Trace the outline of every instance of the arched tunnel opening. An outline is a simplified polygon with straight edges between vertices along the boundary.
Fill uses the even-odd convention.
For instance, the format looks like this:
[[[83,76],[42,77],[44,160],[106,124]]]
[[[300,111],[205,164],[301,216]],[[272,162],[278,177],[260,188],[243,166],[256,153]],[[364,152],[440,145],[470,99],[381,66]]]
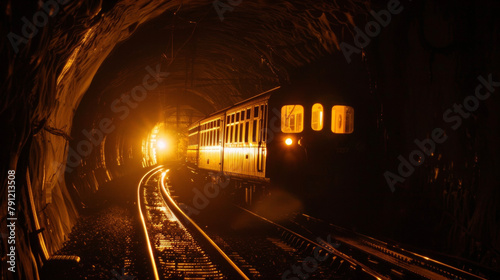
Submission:
[[[68,0],[22,1],[1,1],[1,129],[4,133],[2,149],[1,225],[2,279],[234,279],[309,279],[496,279],[499,275],[500,243],[499,132],[499,3],[492,0],[470,1],[355,0],[323,1],[165,0],[145,1],[109,0]],[[204,266],[186,255],[193,243],[195,254],[222,255],[209,258],[217,269],[200,268],[201,274],[188,266]],[[183,254],[174,249],[183,246]]]

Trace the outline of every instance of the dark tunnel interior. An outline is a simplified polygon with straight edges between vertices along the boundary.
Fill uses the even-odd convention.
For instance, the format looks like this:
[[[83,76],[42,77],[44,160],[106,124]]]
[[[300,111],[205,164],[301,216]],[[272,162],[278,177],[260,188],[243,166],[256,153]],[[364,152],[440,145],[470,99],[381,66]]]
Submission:
[[[470,1],[388,0],[214,0],[73,0],[21,1],[5,0],[0,3],[1,56],[0,105],[2,140],[1,221],[2,279],[38,279],[45,262],[64,247],[79,220],[100,203],[99,197],[126,192],[121,188],[132,174],[144,174],[148,169],[163,163],[186,165],[189,129],[195,122],[232,105],[277,87],[312,95],[318,91],[328,91],[355,105],[355,129],[358,139],[348,145],[359,152],[338,166],[329,163],[335,159],[325,157],[309,165],[318,173],[304,173],[296,198],[303,207],[340,226],[449,259],[466,261],[500,272],[500,81],[500,2],[493,0]],[[151,145],[163,132],[173,149],[162,155]],[[332,173],[349,174],[348,182],[340,182],[317,174]],[[9,270],[11,247],[15,249],[15,272]]]

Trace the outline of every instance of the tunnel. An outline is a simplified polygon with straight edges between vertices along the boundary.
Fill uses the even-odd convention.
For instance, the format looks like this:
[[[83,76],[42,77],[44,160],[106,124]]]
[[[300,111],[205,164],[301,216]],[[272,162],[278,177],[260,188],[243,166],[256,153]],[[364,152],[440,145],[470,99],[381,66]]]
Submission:
[[[136,208],[135,189],[142,175],[162,165],[179,166],[180,179],[159,177],[166,182],[181,180],[198,169],[187,169],[192,125],[278,87],[291,97],[292,91],[311,96],[326,89],[327,95],[341,94],[335,102],[352,102],[355,139],[344,144],[357,152],[351,155],[330,147],[339,158],[320,157],[324,152],[306,138],[289,138],[287,145],[297,145],[301,160],[312,171],[304,172],[300,164],[293,167],[300,179],[290,179],[294,172],[285,172],[291,159],[277,152],[287,164],[268,164],[279,179],[279,188],[264,187],[241,178],[232,179],[224,198],[249,204],[254,197],[279,194],[261,205],[288,204],[288,210],[318,213],[325,220],[361,234],[389,241],[383,244],[403,244],[422,255],[428,255],[456,267],[473,267],[485,278],[455,278],[455,279],[494,279],[500,269],[500,4],[496,1],[429,1],[429,0],[47,0],[48,1],[1,1],[1,131],[3,131],[1,188],[2,279],[56,279],[42,274],[71,243],[81,221],[91,224],[88,217],[112,200]],[[120,267],[103,268],[102,273],[70,279],[135,279],[117,277]],[[373,261],[366,266],[386,271],[386,266]],[[85,262],[85,257],[69,254],[68,260]],[[135,275],[137,279],[156,279],[150,275]],[[404,274],[397,269],[388,270],[392,276]],[[105,254],[90,247],[94,255]],[[223,202],[210,202],[213,209]],[[296,187],[287,189],[287,184],[296,183]]]

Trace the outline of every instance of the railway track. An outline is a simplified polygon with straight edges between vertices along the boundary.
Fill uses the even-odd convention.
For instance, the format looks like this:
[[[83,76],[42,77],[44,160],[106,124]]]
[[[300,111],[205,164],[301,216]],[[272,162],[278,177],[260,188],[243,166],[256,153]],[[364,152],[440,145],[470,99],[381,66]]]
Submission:
[[[305,214],[301,214],[290,220],[290,222],[296,225],[295,229],[301,228],[303,232],[310,234],[321,232],[328,232],[333,235],[337,243],[340,244],[339,249],[354,255],[361,259],[375,269],[402,279],[472,279],[476,280],[491,279],[500,279],[500,273],[465,260],[462,260],[454,265],[437,260],[431,257],[420,254],[404,248],[396,244],[392,244],[358,233],[343,228]]]
[[[138,187],[138,206],[143,226],[151,260],[151,266],[155,279],[248,279],[230,259],[206,235],[193,223],[182,223],[178,217],[183,215],[168,199],[168,193],[164,193],[161,183],[165,174],[163,167],[158,167],[147,173],[142,179]]]
[[[354,233],[310,216],[302,214],[286,222],[275,222],[242,207],[231,204],[217,205],[218,213],[208,209],[195,221],[181,210],[183,204],[172,194],[176,191],[166,180],[167,171],[160,168],[151,172],[143,178],[138,190],[138,194],[149,245],[151,249],[152,269],[156,271],[156,279],[360,279],[498,279],[463,267],[459,268],[378,240],[370,237]],[[207,217],[216,217],[215,222],[207,222]]]
[[[305,237],[295,232],[236,205],[226,204],[217,206],[218,212],[213,212],[207,208],[203,212],[209,216],[216,217],[216,224],[207,221],[206,217],[198,217],[198,222],[208,235],[250,279],[382,279],[389,279],[349,256],[338,251],[331,245],[324,241],[322,243]],[[165,193],[176,193],[169,184],[165,189]]]

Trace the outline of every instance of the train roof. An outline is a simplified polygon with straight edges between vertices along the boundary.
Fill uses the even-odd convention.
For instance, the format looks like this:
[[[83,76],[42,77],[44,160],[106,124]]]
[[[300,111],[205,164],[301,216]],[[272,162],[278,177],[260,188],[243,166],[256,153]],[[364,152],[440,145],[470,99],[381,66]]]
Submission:
[[[242,104],[261,98],[261,97],[271,93],[281,88],[281,86],[277,86],[277,87],[271,89],[258,94],[254,96],[244,100],[238,102],[232,105],[218,111],[214,112],[199,120],[195,122],[189,126],[189,130],[194,125],[206,119],[217,115],[230,109],[241,105]]]

